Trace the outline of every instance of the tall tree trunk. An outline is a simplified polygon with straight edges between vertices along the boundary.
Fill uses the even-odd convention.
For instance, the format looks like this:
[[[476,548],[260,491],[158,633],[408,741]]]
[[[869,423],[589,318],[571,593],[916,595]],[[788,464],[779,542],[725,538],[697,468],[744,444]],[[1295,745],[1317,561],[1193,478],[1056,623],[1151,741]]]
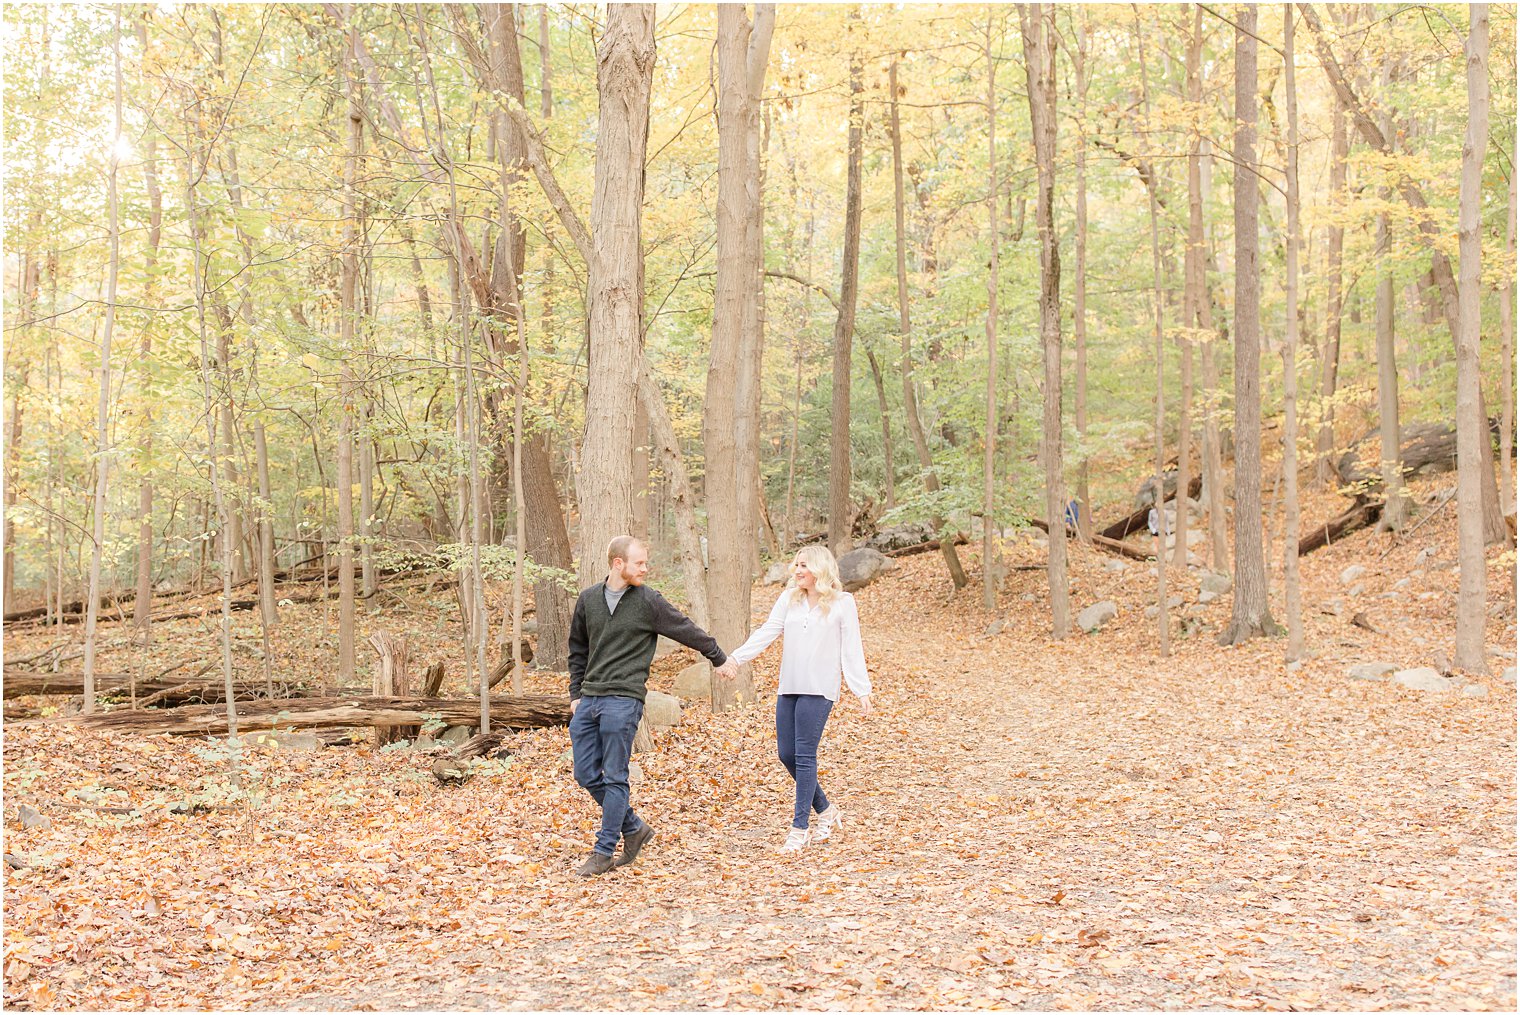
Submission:
[[[845,230],[839,306],[834,329],[831,420],[828,542],[834,553],[839,556],[850,548],[852,540],[850,509],[851,466],[850,449],[850,410],[852,346],[857,299],[862,207],[863,113],[863,73],[856,34],[859,26],[860,11],[857,5],[850,14],[849,57],[850,102],[847,141],[847,184]]]
[[[1412,505],[1406,491],[1400,457],[1400,429],[1399,384],[1395,342],[1395,298],[1393,280],[1393,251],[1390,216],[1385,206],[1394,199],[1391,188],[1379,188],[1378,197],[1385,207],[1377,217],[1374,259],[1378,273],[1375,301],[1375,323],[1380,433],[1380,469],[1383,482],[1385,504],[1377,526],[1378,531],[1400,532],[1407,526]],[[1385,111],[1383,125],[1384,134],[1391,137],[1392,113]],[[1385,90],[1391,81],[1390,65],[1384,64],[1383,82]]]
[[[754,25],[742,3],[718,6],[719,142],[717,265],[713,334],[704,411],[710,567],[707,578],[714,636],[722,645],[737,646],[747,635],[750,619],[751,562],[757,521],[755,486],[758,466],[759,306],[760,261],[758,100],[774,12],[773,4],[757,7]],[[712,681],[713,708],[720,712],[753,697],[752,677],[746,666],[735,682]],[[751,64],[760,48],[758,72]]]
[[[1040,324],[1043,361],[1043,402],[1042,457],[1044,463],[1046,516],[1049,521],[1047,574],[1054,638],[1063,640],[1071,631],[1066,547],[1064,461],[1062,438],[1062,355],[1059,242],[1054,227],[1054,188],[1056,145],[1055,17],[1053,4],[1019,5],[1029,106],[1037,167],[1038,193],[1035,218],[1040,242]]]
[[[580,585],[589,586],[605,572],[605,548],[613,537],[628,531],[632,513],[632,490],[627,468],[633,441],[635,386],[629,383],[629,371],[638,364],[642,348],[643,284],[641,218],[652,81],[655,59],[654,4],[617,3],[608,6],[606,28],[597,48],[599,109],[591,227],[594,252],[588,276],[590,345],[585,434],[580,463],[581,515]]]
[[[3,525],[4,543],[3,601],[8,604],[14,602],[15,573],[14,560],[14,510],[17,499],[19,472],[19,449],[22,432],[22,402],[21,393],[26,389],[29,370],[24,364],[19,386],[11,388],[11,414],[6,430],[5,479],[5,516]],[[26,320],[29,315],[26,298],[24,294],[21,303],[21,319]]]
[[[983,605],[986,610],[995,610],[997,585],[994,566],[994,532],[995,516],[994,475],[998,418],[997,397],[997,303],[999,275],[999,233],[997,211],[998,183],[998,162],[996,154],[996,66],[992,47],[993,17],[989,10],[985,41],[985,53],[987,61],[986,104],[989,162],[987,203],[989,223],[990,259],[987,280],[987,304],[985,326],[987,365],[985,381],[985,398],[982,485],[982,545]],[[1052,528],[1059,528],[1058,520],[1051,519]]]
[[[154,487],[153,430],[154,401],[151,380],[151,365],[153,328],[145,322],[139,348],[141,377],[138,467],[138,537],[133,627],[142,646],[151,642],[154,531],[153,524]],[[155,279],[162,233],[162,194],[157,175],[157,132],[150,126],[143,134],[143,169],[148,205],[147,247],[144,254],[144,268],[148,281],[143,303],[151,307],[156,301],[158,288]],[[147,15],[143,12],[138,14],[136,31],[140,54],[146,54],[148,48]]]
[[[1170,625],[1168,603],[1168,583],[1166,501],[1164,494],[1165,452],[1164,438],[1165,410],[1164,402],[1165,358],[1162,271],[1159,241],[1158,180],[1153,162],[1147,189],[1153,276],[1153,312],[1156,365],[1154,397],[1155,509],[1157,516],[1156,551],[1158,651],[1163,658],[1169,655]],[[1144,28],[1136,12],[1136,33],[1147,138],[1151,132],[1151,111],[1144,41]],[[1186,488],[1179,488],[1176,515],[1185,514]]]
[[[342,245],[340,259],[340,311],[339,334],[340,363],[337,474],[339,621],[339,682],[349,686],[355,678],[355,609],[353,471],[354,428],[353,407],[355,397],[352,361],[357,352],[354,343],[354,328],[357,311],[358,248],[357,197],[358,165],[362,143],[363,112],[360,101],[353,53],[357,29],[350,27],[348,45],[344,53],[345,86],[346,152],[344,164]]]
[[[884,455],[885,505],[886,510],[892,510],[896,505],[896,496],[894,475],[895,469],[891,429],[891,416],[880,363],[871,344],[867,340],[866,350],[874,387],[877,395]]]
[[[1078,462],[1076,499],[1078,504],[1078,531],[1082,539],[1090,542],[1093,534],[1089,481],[1089,460],[1086,451],[1088,428],[1087,405],[1087,254],[1088,232],[1086,164],[1087,132],[1087,67],[1088,41],[1086,12],[1082,7],[1072,8],[1076,37],[1074,67],[1075,85],[1079,106],[1077,119],[1078,135],[1075,156],[1075,211],[1076,215],[1074,296],[1073,303],[1075,359],[1075,427],[1083,450]]]
[[[1335,446],[1334,425],[1334,403],[1337,387],[1343,313],[1342,260],[1345,230],[1337,214],[1328,229],[1327,274],[1327,303],[1325,341],[1322,351],[1322,369],[1319,395],[1321,419],[1316,448],[1316,479],[1322,488],[1335,477],[1333,458]],[[1349,148],[1344,107],[1337,95],[1332,112],[1332,135],[1330,181],[1330,201],[1339,212],[1347,200],[1347,160]]]
[[[1484,640],[1486,586],[1485,541],[1482,523],[1483,493],[1482,461],[1491,457],[1487,420],[1482,408],[1480,359],[1482,227],[1481,214],[1483,165],[1489,137],[1489,6],[1472,3],[1469,7],[1470,28],[1465,50],[1467,78],[1468,114],[1461,173],[1459,212],[1459,326],[1457,336],[1457,388],[1459,584],[1453,666],[1474,673],[1488,673]]]
[[[890,132],[893,156],[896,266],[904,414],[913,443],[926,490],[930,494],[938,492],[940,485],[918,407],[914,376],[911,320],[907,284],[904,178],[899,107],[898,61],[894,59],[889,70],[890,112]],[[936,515],[930,521],[940,538],[941,551],[955,589],[963,588],[968,582],[952,538],[946,538],[945,519]],[[800,397],[801,360],[799,355],[797,384]]]
[[[1260,398],[1260,286],[1258,248],[1258,182],[1254,167],[1256,163],[1257,85],[1257,8],[1243,4],[1236,9],[1235,57],[1234,208],[1235,258],[1234,397],[1235,419],[1235,557],[1232,619],[1219,638],[1221,644],[1237,644],[1259,635],[1276,633],[1277,625],[1270,616],[1263,545]]]
[[[1227,573],[1231,568],[1227,535],[1222,438],[1219,423],[1223,395],[1219,375],[1219,353],[1228,338],[1222,316],[1216,327],[1212,294],[1208,279],[1215,262],[1212,247],[1212,231],[1203,224],[1202,203],[1212,191],[1212,157],[1210,144],[1206,138],[1200,138],[1198,147],[1199,185],[1199,205],[1196,232],[1198,237],[1196,327],[1204,338],[1200,350],[1203,386],[1209,407],[1203,418],[1203,483],[1209,510],[1209,539],[1211,566],[1217,573]],[[1201,30],[1194,33],[1201,39]],[[1202,29],[1196,21],[1195,28]]]
[[[122,9],[116,7],[113,40],[114,97],[114,123],[108,173],[107,208],[109,251],[105,298],[106,306],[101,340],[91,555],[86,604],[86,622],[83,654],[84,712],[93,712],[95,705],[96,632],[101,586],[101,571],[105,537],[106,503],[109,473],[110,429],[111,347],[115,317],[120,261],[119,250],[120,242],[118,184],[119,156],[116,145],[123,136],[123,86],[120,46]]]
[[[1515,386],[1510,381],[1515,375],[1514,357],[1515,349],[1515,279],[1512,275],[1502,280],[1500,292],[1501,322],[1501,399],[1500,463],[1501,473],[1502,509],[1506,516],[1516,511],[1516,495],[1514,465]],[[1509,178],[1506,224],[1506,247],[1507,263],[1515,265],[1516,204],[1517,191],[1515,168],[1511,167]]]
[[[1285,607],[1287,615],[1288,642],[1286,656],[1289,662],[1298,660],[1303,650],[1303,629],[1298,561],[1299,523],[1298,465],[1297,354],[1299,339],[1298,285],[1299,281],[1299,136],[1295,65],[1293,8],[1291,4],[1284,4],[1284,62],[1287,132],[1286,209],[1287,213],[1286,290],[1286,336],[1283,350],[1284,378],[1284,407],[1283,464],[1285,515],[1284,560]]]

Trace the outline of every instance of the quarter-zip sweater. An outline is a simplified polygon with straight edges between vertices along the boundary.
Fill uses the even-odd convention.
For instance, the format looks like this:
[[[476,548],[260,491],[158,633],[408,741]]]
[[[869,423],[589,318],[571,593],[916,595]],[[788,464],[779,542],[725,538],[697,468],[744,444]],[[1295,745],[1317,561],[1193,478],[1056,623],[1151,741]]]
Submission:
[[[604,580],[581,592],[576,604],[569,633],[570,697],[618,695],[645,701],[648,675],[660,634],[698,651],[717,667],[728,659],[714,639],[673,606],[661,594],[647,586],[628,586],[614,612],[607,609]]]

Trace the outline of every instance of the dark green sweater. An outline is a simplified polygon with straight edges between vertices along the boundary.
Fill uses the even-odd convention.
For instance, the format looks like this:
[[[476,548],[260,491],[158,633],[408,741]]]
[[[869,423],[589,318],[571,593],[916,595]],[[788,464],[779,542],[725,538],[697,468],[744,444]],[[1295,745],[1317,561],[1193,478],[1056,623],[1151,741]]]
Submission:
[[[583,591],[576,602],[569,637],[570,697],[620,695],[645,701],[647,679],[659,635],[663,635],[700,652],[717,667],[728,659],[715,640],[649,586],[628,586],[614,613],[608,613],[603,581]]]

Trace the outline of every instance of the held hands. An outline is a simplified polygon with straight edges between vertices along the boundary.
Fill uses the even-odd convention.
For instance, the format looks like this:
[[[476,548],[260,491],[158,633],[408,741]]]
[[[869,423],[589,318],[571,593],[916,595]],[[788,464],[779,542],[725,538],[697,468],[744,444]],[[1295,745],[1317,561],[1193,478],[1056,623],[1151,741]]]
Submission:
[[[738,665],[730,656],[722,666],[715,667],[714,672],[721,678],[726,681],[732,681],[738,676]]]

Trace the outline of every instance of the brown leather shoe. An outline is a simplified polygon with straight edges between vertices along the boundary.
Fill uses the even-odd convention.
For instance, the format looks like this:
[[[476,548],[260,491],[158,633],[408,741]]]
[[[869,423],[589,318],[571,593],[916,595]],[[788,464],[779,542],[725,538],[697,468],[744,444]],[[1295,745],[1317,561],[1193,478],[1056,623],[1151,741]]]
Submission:
[[[646,823],[639,831],[624,837],[622,853],[616,858],[616,866],[623,866],[633,863],[637,858],[641,850],[654,836],[654,828]]]
[[[587,859],[575,872],[576,876],[587,877],[593,877],[602,875],[613,869],[615,865],[613,857],[600,854],[596,852],[592,852]]]

